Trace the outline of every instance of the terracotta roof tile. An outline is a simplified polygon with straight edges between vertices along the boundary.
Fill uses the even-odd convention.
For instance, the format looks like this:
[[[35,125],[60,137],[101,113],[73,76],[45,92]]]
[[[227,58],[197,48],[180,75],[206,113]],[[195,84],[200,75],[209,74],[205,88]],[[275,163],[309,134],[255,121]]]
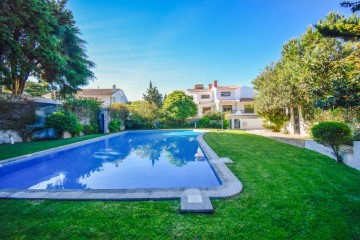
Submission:
[[[187,89],[187,91],[192,92],[209,92],[212,90],[210,89]]]
[[[235,89],[240,88],[240,86],[218,86],[217,89]]]
[[[78,91],[77,96],[110,96],[114,93],[113,90],[114,89],[82,89]],[[118,88],[117,90],[119,90]]]

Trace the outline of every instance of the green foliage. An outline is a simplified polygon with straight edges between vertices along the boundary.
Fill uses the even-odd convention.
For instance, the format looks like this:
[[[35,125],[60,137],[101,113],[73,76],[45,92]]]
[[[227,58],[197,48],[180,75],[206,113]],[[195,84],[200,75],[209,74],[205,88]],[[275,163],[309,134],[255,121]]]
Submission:
[[[63,101],[62,107],[64,111],[69,112],[75,115],[80,122],[84,125],[89,125],[89,124],[93,125],[93,127],[95,127],[94,131],[99,128],[98,123],[98,118],[102,103],[97,99],[91,98],[78,98],[80,99],[72,98],[68,98],[64,103]]]
[[[0,95],[0,130],[16,130],[19,134],[22,137],[23,141],[27,141],[29,137],[30,137],[32,133],[32,128],[28,125],[34,124],[36,119],[35,108],[34,103],[26,99],[16,98],[6,95]]]
[[[338,162],[342,162],[341,156],[340,153],[340,147],[345,143],[351,138],[351,131],[348,125],[344,123],[338,122],[322,122],[318,124],[311,128],[312,135],[314,140],[318,143],[322,144],[329,147],[333,150],[334,154],[337,159]]]
[[[158,108],[161,108],[163,103],[163,99],[162,94],[160,94],[157,88],[158,87],[153,87],[151,80],[148,88],[146,94],[143,94],[143,98],[144,100],[149,102],[150,103],[155,103]]]
[[[357,41],[360,36],[360,23],[359,19],[355,13],[351,16],[347,18],[345,16],[338,13],[332,12],[323,20],[320,20],[315,26],[319,31],[322,34],[327,37],[340,38],[346,41]]]
[[[108,128],[111,133],[118,132],[120,131],[121,123],[119,120],[114,119],[110,121],[108,125]]]
[[[75,115],[71,113],[62,111],[51,113],[46,119],[45,125],[50,128],[54,128],[57,132],[59,138],[66,131],[67,131],[73,136],[78,135],[83,129]]]
[[[283,46],[281,58],[279,61],[266,67],[257,78],[253,81],[254,89],[258,92],[255,101],[255,109],[258,114],[276,125],[280,127],[281,123],[286,120],[283,115],[277,116],[279,111],[284,111],[281,109],[299,107],[302,109],[305,120],[313,120],[315,117],[316,109],[333,110],[338,108],[347,110],[343,112],[353,112],[353,109],[358,107],[360,103],[360,83],[359,79],[360,73],[360,44],[353,42],[344,43],[334,38],[327,38],[323,36],[316,30],[308,28],[306,32],[299,38],[291,40]],[[347,118],[351,122],[356,116],[351,119],[349,115]],[[272,128],[272,124],[268,127]]]
[[[360,10],[360,1],[351,2],[349,1],[345,1],[341,3],[342,8],[343,7],[350,8],[352,12],[355,12]]]
[[[183,123],[186,118],[195,116],[197,112],[197,106],[194,102],[192,97],[187,95],[183,92],[181,91],[174,91],[166,97],[162,109],[162,114],[165,120],[168,121],[173,121],[179,124]]]
[[[206,117],[202,117],[198,122],[198,127],[201,128],[206,128],[210,127],[210,120],[209,118],[205,116]]]
[[[42,82],[38,83],[31,81],[27,81],[25,85],[24,91],[26,94],[27,95],[34,97],[40,97],[46,94],[51,92],[51,90],[50,86],[46,83]]]
[[[126,120],[130,112],[130,106],[126,104],[120,103],[113,103],[107,108],[109,112],[112,119],[117,119],[122,121],[123,122]]]
[[[43,80],[59,90],[59,94],[63,97],[67,94],[71,94],[77,91],[79,86],[84,86],[94,77],[90,69],[95,65],[86,57],[85,42],[79,36],[81,31],[76,27],[71,11],[65,8],[67,0],[51,1],[43,0],[21,1],[5,0],[0,2],[0,23],[1,27],[0,42],[1,49],[0,68],[0,84],[5,86],[12,91],[13,95],[21,95],[29,78],[32,77]]]
[[[94,134],[98,134],[100,131],[99,125],[98,122],[94,121],[93,121],[88,125],[83,125],[83,131],[84,135]]]
[[[204,128],[215,128],[219,129],[223,127],[225,129],[229,128],[230,127],[230,123],[229,122],[226,118],[226,114],[225,113],[217,112],[206,112],[203,117],[198,121],[197,126],[197,127]],[[223,121],[223,125],[221,124],[221,120]]]
[[[347,78],[343,76],[338,77],[330,80],[331,87],[326,94],[319,96],[319,99],[315,102],[314,107],[326,110],[331,109],[342,108],[349,109],[355,107],[360,106],[360,71],[357,77],[352,79]]]
[[[150,128],[154,128],[155,120],[158,116],[158,112],[159,112],[158,108],[155,103],[151,103],[146,101],[136,101],[131,103],[129,107],[130,111],[130,113],[128,119],[125,123],[127,128],[136,129]]]

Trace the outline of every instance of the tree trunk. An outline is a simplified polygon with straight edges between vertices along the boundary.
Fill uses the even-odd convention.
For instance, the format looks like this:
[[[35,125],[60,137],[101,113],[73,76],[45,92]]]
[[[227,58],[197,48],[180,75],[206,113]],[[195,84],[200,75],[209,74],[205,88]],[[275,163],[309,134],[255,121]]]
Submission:
[[[339,149],[336,147],[332,147],[334,154],[336,158],[336,160],[338,163],[342,163],[343,162],[342,159],[341,152],[340,154],[340,149]]]

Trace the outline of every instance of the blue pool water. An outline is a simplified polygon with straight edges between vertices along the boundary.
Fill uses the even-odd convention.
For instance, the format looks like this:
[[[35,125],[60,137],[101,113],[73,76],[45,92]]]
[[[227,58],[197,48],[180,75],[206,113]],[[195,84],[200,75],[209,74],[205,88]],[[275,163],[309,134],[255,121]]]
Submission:
[[[10,164],[0,167],[0,189],[122,189],[145,188],[192,187],[213,187],[221,185],[217,177],[200,148],[196,138],[199,133],[191,131],[148,131],[144,132],[131,132],[71,149],[49,154],[45,156],[37,157],[27,161]]]

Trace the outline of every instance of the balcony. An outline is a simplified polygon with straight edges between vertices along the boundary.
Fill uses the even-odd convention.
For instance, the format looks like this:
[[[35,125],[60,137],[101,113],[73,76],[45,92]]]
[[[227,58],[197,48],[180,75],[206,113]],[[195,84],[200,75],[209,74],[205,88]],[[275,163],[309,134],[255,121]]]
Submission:
[[[236,115],[257,115],[253,112],[255,111],[249,110],[228,110],[224,111],[226,110],[222,111],[227,114]]]

